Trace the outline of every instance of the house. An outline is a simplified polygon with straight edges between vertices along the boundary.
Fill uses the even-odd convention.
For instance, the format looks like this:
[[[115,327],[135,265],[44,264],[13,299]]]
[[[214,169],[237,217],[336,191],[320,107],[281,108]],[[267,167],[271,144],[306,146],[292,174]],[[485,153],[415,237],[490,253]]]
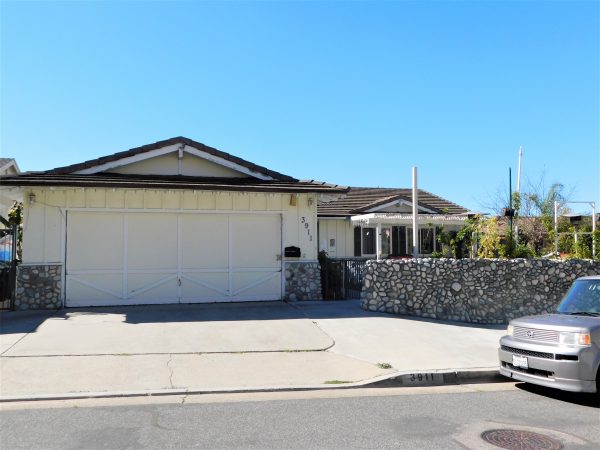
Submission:
[[[326,251],[329,257],[338,258],[354,257],[373,258],[385,258],[391,256],[403,256],[412,255],[412,189],[350,187],[347,195],[326,203],[319,204],[318,217],[319,251]],[[464,225],[466,220],[471,214],[468,210],[449,201],[423,190],[418,191],[419,254],[426,256],[439,250],[436,237],[442,229],[447,232],[457,231]]]
[[[80,163],[45,171],[6,175],[0,180],[1,190],[18,190],[24,198],[23,261],[18,270],[16,309],[175,303],[215,302],[320,298],[320,276],[317,258],[317,203],[346,194],[347,188],[313,181],[301,181],[183,137],[177,137]]]
[[[9,210],[11,209],[15,201],[21,201],[20,196],[14,191],[12,192],[8,191],[0,191],[0,216],[6,218]],[[18,175],[20,171],[15,159],[11,158],[0,158],[0,176],[11,176]]]

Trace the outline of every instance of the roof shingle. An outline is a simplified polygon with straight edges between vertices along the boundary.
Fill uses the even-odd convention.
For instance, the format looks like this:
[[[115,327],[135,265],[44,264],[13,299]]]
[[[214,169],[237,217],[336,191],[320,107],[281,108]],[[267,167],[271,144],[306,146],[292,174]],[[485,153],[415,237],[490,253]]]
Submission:
[[[412,189],[408,188],[378,188],[350,187],[349,191],[345,197],[331,202],[319,204],[318,210],[319,216],[332,217],[347,217],[356,214],[362,213],[372,208],[388,203],[397,199],[403,199],[409,202],[412,202]],[[435,211],[441,214],[464,214],[468,212],[466,208],[449,201],[422,189],[419,189],[419,205]]]

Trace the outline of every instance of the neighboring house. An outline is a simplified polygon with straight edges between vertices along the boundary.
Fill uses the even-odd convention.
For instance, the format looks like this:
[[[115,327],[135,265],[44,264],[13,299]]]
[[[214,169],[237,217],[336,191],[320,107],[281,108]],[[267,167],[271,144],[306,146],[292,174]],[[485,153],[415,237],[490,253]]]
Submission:
[[[317,259],[317,202],[343,195],[347,188],[311,181],[301,181],[257,165],[186,138],[178,137],[66,167],[5,177],[0,180],[1,189],[19,189],[24,199],[23,263],[19,268],[16,308],[21,309],[75,306],[213,302],[320,298],[320,278]]]
[[[412,189],[373,188],[351,187],[346,196],[330,202],[319,204],[318,213],[319,237],[319,251],[326,251],[331,258],[350,257],[385,258],[391,256],[406,256],[412,254]],[[420,255],[429,255],[439,249],[436,237],[442,226],[444,231],[459,231],[471,213],[466,209],[449,201],[420,189],[418,195],[419,251]]]
[[[22,201],[17,189],[12,190],[4,190],[0,191],[0,215],[6,218],[8,212],[12,207],[15,201]],[[11,158],[0,158],[0,176],[11,176],[18,175],[20,171],[15,159]]]

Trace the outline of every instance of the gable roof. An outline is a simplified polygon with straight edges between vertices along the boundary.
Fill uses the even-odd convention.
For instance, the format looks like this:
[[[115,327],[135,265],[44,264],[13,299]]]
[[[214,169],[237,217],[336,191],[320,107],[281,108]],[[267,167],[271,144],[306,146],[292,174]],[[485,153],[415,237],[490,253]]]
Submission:
[[[203,190],[296,193],[317,193],[339,195],[348,192],[346,187],[310,180],[300,180],[263,167],[184,137],[177,137],[80,163],[39,172],[29,172],[18,175],[8,175],[0,177],[2,185],[13,186],[50,187],[54,186],[71,187],[153,189],[180,189]],[[110,163],[122,161],[157,150],[178,151],[168,148],[177,144],[193,148],[184,151],[192,151],[194,155],[203,152],[200,157],[210,156],[215,163],[229,162],[235,167],[247,169],[245,177],[219,177],[172,175],[114,173],[103,171],[108,167],[115,166]],[[147,156],[152,157],[156,152]]]
[[[357,214],[361,214],[396,201],[405,201],[412,204],[412,189],[408,188],[378,188],[350,187],[346,196],[328,203],[320,203],[318,206],[318,215],[323,217],[347,217]],[[424,190],[419,189],[419,207],[430,212],[440,214],[465,214],[469,211],[463,207]]]
[[[56,175],[73,174],[127,158],[139,155],[155,150],[174,145],[180,144],[189,146],[215,157],[235,164],[244,168],[275,180],[284,181],[299,181],[294,178],[255,164],[225,152],[221,151],[185,137],[180,136],[169,139],[160,141],[102,157],[67,166],[60,167],[42,172],[43,174]]]
[[[14,158],[0,158],[0,170],[5,170],[11,167],[11,166],[14,167],[17,173],[20,173],[20,170]]]

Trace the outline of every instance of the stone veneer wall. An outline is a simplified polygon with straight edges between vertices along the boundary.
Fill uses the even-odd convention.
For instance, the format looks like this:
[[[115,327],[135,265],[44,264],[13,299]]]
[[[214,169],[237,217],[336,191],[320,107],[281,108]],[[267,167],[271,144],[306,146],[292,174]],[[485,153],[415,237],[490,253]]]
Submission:
[[[19,265],[17,271],[15,305],[15,310],[48,309],[57,309],[62,307],[62,265]]]
[[[412,259],[402,260],[368,261],[364,276],[363,290],[361,294],[363,308],[368,310],[446,320],[474,323],[505,323],[512,318],[553,311],[575,278],[583,276],[600,274],[600,261],[582,260],[563,261],[543,259],[516,259],[512,260],[490,259]]]
[[[287,301],[318,300],[322,300],[320,263],[316,262],[296,262],[289,261],[285,263],[285,294],[284,299]]]

